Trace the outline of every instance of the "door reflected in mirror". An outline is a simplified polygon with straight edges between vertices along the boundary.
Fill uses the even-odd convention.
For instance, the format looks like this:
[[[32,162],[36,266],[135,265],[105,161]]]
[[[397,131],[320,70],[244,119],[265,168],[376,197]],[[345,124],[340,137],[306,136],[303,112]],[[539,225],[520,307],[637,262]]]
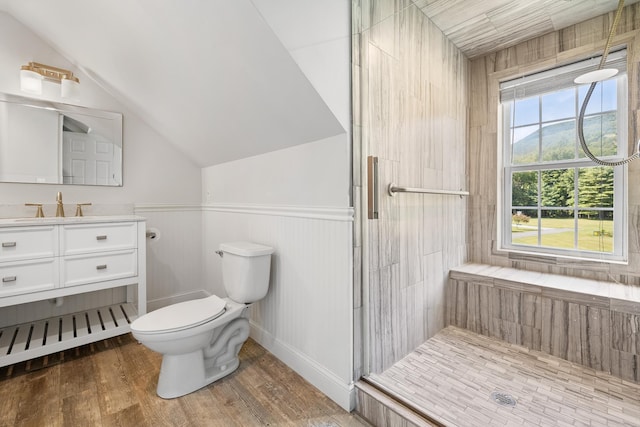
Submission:
[[[67,184],[111,186],[122,186],[122,114],[5,94],[0,94],[0,182]]]

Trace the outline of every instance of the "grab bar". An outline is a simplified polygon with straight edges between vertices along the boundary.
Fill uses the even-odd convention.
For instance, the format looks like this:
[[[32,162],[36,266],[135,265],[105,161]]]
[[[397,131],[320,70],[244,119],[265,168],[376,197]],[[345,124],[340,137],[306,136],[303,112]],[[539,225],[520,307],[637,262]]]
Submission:
[[[393,183],[388,184],[388,194],[393,197],[397,193],[420,193],[429,194],[452,195],[457,195],[461,197],[465,196],[469,196],[469,192],[467,191],[444,190],[428,189],[423,188],[401,187],[397,186]]]

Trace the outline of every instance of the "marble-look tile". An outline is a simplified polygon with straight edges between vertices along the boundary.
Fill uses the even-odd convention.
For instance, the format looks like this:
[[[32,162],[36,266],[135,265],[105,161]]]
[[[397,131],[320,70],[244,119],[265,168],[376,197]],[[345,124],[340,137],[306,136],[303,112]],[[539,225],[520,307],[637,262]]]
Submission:
[[[424,280],[424,273],[430,267],[424,263],[424,259],[422,253],[424,234],[422,221],[423,217],[423,207],[421,201],[422,196],[414,194],[406,194],[403,201],[405,203],[400,203],[398,208],[399,214],[398,220],[399,232],[399,256],[402,286],[407,287],[415,284]]]
[[[399,26],[399,15],[393,14],[371,27],[370,32],[370,43],[375,46],[390,57],[396,59],[398,58],[399,40],[398,41],[399,36],[398,32]]]
[[[362,221],[367,220],[366,215],[364,213],[362,202],[362,187],[353,185],[352,188],[353,196],[354,216],[353,239],[353,247],[363,247],[362,230]]]
[[[603,308],[609,308],[609,297],[591,295],[582,293],[548,288],[542,288],[542,295],[549,298],[571,302],[591,306]]]
[[[541,296],[523,292],[519,294],[521,299],[519,308],[521,316],[521,323],[523,326],[532,327],[540,330],[542,326],[542,298]]]
[[[610,307],[612,311],[627,313],[632,314],[640,315],[640,303],[623,300],[613,299],[612,297]]]
[[[362,307],[363,303],[362,296],[363,291],[362,286],[362,270],[361,266],[362,258],[362,248],[354,245],[353,252],[353,308],[356,309]]]
[[[640,315],[624,313],[612,312],[611,315],[611,322],[612,330],[611,334],[612,346],[613,349],[637,355],[640,355]]]
[[[457,294],[458,296],[458,287],[460,286],[460,282],[454,279],[450,279],[447,285],[446,292],[445,312],[445,316],[446,326],[452,325],[460,327],[467,327],[465,326],[460,326],[456,321],[455,310],[458,305]]]
[[[517,292],[505,289],[497,289],[494,293],[494,299],[492,307],[492,313],[493,317],[504,321],[507,321],[517,323],[521,323],[520,315],[521,311],[521,296],[519,292]]]
[[[608,310],[585,306],[580,306],[580,312],[581,329],[580,333],[582,348],[582,364],[597,370],[605,372],[609,372],[611,368],[611,347],[612,337],[611,312]]]
[[[624,380],[637,383],[640,383],[640,376],[638,368],[639,361],[637,356],[639,355],[613,349],[611,351],[611,374]]]
[[[530,327],[532,326],[520,325],[520,338],[518,344],[534,350],[541,351],[542,347],[542,332],[540,328]]]
[[[354,347],[353,360],[354,378],[360,378],[364,374],[363,369],[364,365],[363,354],[364,356],[363,339],[363,322],[364,310],[362,307],[354,308]]]
[[[537,71],[558,64],[567,63],[586,57],[601,50],[612,18],[610,13],[589,20],[471,60],[469,66],[471,72],[468,147],[468,168],[470,200],[475,200],[469,221],[470,261],[492,264],[501,261],[486,243],[497,239],[497,232],[490,224],[495,224],[496,212],[493,208],[497,199],[498,180],[497,157],[497,120],[499,103],[496,99],[498,81],[514,76]],[[604,280],[619,274],[637,275],[637,266],[640,261],[640,240],[639,233],[640,191],[637,187],[629,188],[628,198],[629,214],[629,265],[588,262],[579,262],[550,257],[536,257],[510,253],[509,258],[519,267],[567,276]],[[621,20],[618,33],[619,40],[636,40],[640,32],[640,22],[637,18],[640,4],[635,3],[626,7]],[[636,135],[630,135],[630,144],[638,140],[636,121],[640,107],[640,98],[634,95],[630,100],[629,109],[630,127]],[[640,70],[636,66],[630,73],[630,93],[637,93],[637,75]],[[629,177],[640,177],[640,162],[632,162],[628,167]],[[635,59],[640,55],[640,44],[628,43],[628,54]],[[483,216],[484,211],[488,213],[488,217]]]
[[[444,326],[448,318],[446,305],[447,275],[449,267],[462,263],[466,257],[467,223],[466,200],[452,200],[439,196],[401,194],[391,197],[386,194],[386,186],[392,182],[402,186],[440,188],[447,185],[466,187],[466,131],[468,103],[467,92],[468,61],[443,35],[410,0],[361,0],[357,5],[362,30],[358,35],[357,60],[353,62],[359,67],[359,76],[353,80],[359,94],[353,101],[362,103],[353,110],[359,112],[358,138],[361,142],[360,163],[368,154],[379,157],[380,219],[366,222],[369,257],[365,261],[373,279],[366,286],[377,288],[369,294],[373,298],[389,298],[388,302],[375,302],[369,322],[380,336],[371,333],[371,368],[377,372],[394,358],[398,359]]]
[[[475,332],[540,351],[601,371],[608,372],[613,369],[634,369],[634,355],[640,354],[640,315],[614,311],[607,307],[577,302],[584,300],[563,292],[559,295],[569,295],[571,299],[550,298],[535,292],[531,293],[502,287],[498,284],[491,286],[474,282],[471,274],[465,272],[468,282],[450,278],[447,293],[447,320],[448,324],[468,329]],[[496,269],[483,269],[478,265],[464,267],[460,270],[492,272],[495,276]],[[634,378],[635,372],[624,372],[623,379]],[[451,276],[457,276],[453,270]]]
[[[448,327],[434,336],[388,370],[370,378],[402,399],[409,400],[426,414],[444,425],[468,426],[489,425],[515,426],[520,425],[563,426],[589,425],[606,426],[636,426],[640,417],[640,384],[624,381],[610,375],[536,351],[453,327]],[[506,408],[495,404],[490,397],[492,391],[501,391],[514,397],[516,404],[514,408]],[[628,372],[632,362],[626,353],[616,357],[616,363]],[[507,324],[500,326],[507,337],[512,336],[512,327]]]

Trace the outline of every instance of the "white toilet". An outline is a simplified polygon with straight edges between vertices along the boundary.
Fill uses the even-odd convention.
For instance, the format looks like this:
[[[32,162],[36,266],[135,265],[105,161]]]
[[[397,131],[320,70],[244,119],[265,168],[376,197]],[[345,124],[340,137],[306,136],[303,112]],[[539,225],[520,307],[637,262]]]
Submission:
[[[239,365],[238,353],[249,335],[249,322],[245,315],[250,304],[263,298],[268,291],[270,272],[270,259],[274,249],[270,247],[248,242],[222,243],[217,252],[222,258],[222,270],[223,282],[228,298],[220,298],[214,295],[204,298],[171,305],[154,311],[140,317],[131,324],[131,332],[136,339],[150,349],[163,354],[163,358],[157,386],[157,395],[166,399],[182,396],[197,390],[233,372]]]

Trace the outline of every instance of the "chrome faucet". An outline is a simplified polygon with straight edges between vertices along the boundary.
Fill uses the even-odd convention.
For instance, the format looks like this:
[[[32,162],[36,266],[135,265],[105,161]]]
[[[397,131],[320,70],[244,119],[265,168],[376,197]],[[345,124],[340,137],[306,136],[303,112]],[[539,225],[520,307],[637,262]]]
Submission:
[[[63,217],[65,216],[62,198],[62,193],[58,191],[56,199],[57,202],[56,217]]]

